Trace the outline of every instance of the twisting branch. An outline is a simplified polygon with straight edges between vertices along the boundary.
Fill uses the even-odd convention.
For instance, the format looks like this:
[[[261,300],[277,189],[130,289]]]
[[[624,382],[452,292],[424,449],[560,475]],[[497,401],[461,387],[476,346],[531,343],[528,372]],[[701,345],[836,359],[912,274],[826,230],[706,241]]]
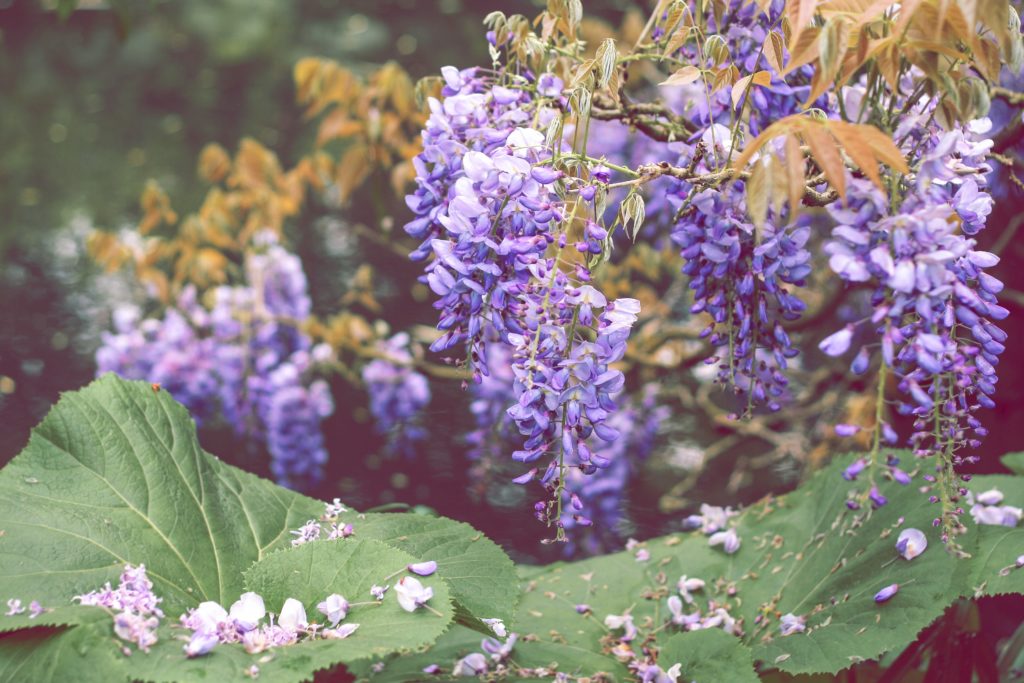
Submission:
[[[684,167],[673,166],[667,162],[640,165],[637,169],[638,178],[614,184],[610,187],[645,184],[660,177],[669,176],[704,187],[713,187],[729,180],[747,180],[750,176],[749,171],[738,171],[728,168],[719,171],[708,173],[697,172],[694,164]],[[827,206],[840,197],[838,193],[833,187],[823,192],[812,187],[823,182],[823,178],[816,176],[808,180],[804,188],[804,201],[810,206]]]
[[[594,100],[590,114],[593,119],[605,121],[620,121],[636,128],[652,139],[663,142],[668,142],[686,139],[695,132],[689,126],[686,121],[677,116],[661,103],[631,103],[622,98],[621,102],[615,102],[607,95],[597,95]]]

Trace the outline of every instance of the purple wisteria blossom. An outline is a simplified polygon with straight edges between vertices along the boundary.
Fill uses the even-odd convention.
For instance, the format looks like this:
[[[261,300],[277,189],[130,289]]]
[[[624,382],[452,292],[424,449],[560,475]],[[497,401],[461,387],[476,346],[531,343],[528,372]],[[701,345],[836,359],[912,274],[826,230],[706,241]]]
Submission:
[[[254,250],[246,256],[245,285],[216,287],[206,294],[211,307],[203,306],[194,287],[186,287],[161,318],[142,318],[138,308],[126,306],[114,311],[114,332],[106,333],[96,355],[98,373],[115,372],[124,377],[157,383],[187,407],[199,426],[226,424],[243,440],[245,450],[254,453],[265,451],[271,458],[271,470],[279,483],[295,488],[307,488],[320,479],[327,458],[320,423],[333,412],[334,404],[327,384],[318,377],[317,367],[332,360],[329,347],[312,345],[312,340],[296,326],[310,315],[312,305],[300,259],[279,244],[271,233],[256,236]]]
[[[413,356],[409,348],[410,337],[405,333],[399,333],[379,345],[383,357],[374,359],[363,367],[362,378],[366,385],[370,400],[370,410],[375,419],[377,431],[388,436],[386,447],[387,452],[411,457],[414,453],[416,445],[427,436],[426,430],[419,424],[422,412],[430,402],[431,393],[427,378],[412,368]]]
[[[784,326],[784,322],[798,319],[807,306],[792,290],[803,285],[811,270],[810,253],[804,248],[811,231],[805,224],[777,226],[770,221],[760,230],[748,221],[741,183],[735,183],[719,189],[704,189],[690,197],[691,187],[681,183],[676,203],[682,210],[684,201],[692,205],[673,229],[672,239],[679,245],[684,262],[683,273],[689,276],[694,298],[691,313],[709,315],[710,323],[702,334],[716,351],[706,362],[718,365],[717,381],[746,396],[747,409],[764,404],[772,410],[779,410],[788,385],[784,372],[798,352]]]

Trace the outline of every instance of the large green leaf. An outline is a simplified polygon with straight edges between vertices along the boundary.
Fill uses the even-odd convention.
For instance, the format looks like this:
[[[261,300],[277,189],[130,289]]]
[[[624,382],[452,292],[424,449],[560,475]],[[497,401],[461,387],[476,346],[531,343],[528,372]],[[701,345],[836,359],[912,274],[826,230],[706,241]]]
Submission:
[[[395,655],[383,658],[373,662],[363,661],[354,663],[346,669],[356,677],[357,681],[367,680],[384,681],[391,683],[409,683],[415,681],[427,681],[450,680],[452,670],[457,660],[473,652],[481,652],[481,634],[472,628],[455,624],[431,645],[428,651],[412,655]],[[428,674],[423,671],[425,667],[435,664],[442,668],[439,674]],[[374,666],[379,669],[375,673]]]
[[[736,638],[718,629],[705,629],[673,635],[666,639],[658,655],[658,665],[664,671],[668,671],[673,665],[680,664],[680,680],[707,683],[718,681],[728,681],[732,683],[757,683],[758,677],[754,670],[751,650]]]
[[[778,498],[769,498],[747,509],[735,524],[743,545],[732,556],[709,546],[706,538],[698,534],[678,535],[646,542],[650,559],[639,563],[632,552],[561,566],[533,578],[533,589],[522,602],[516,630],[538,634],[539,642],[566,639],[573,648],[600,656],[604,616],[630,610],[635,622],[657,628],[667,620],[666,600],[681,575],[704,579],[708,586],[695,597],[705,611],[711,598],[742,622],[743,641],[753,648],[756,659],[794,673],[836,672],[861,659],[869,659],[910,642],[961,592],[969,566],[945,553],[931,522],[935,509],[916,488],[887,483],[880,484],[891,503],[875,512],[849,510],[844,506],[847,484],[839,477],[842,462],[817,475],[794,493]],[[926,532],[932,545],[925,554],[908,563],[893,549],[899,529],[914,526]],[[780,637],[778,616],[790,612],[807,618],[807,632]],[[896,598],[884,605],[875,604],[873,595],[891,582],[903,586]],[[594,610],[594,618],[577,616],[572,604],[586,601]],[[593,674],[605,663],[580,657],[584,672]]]
[[[470,525],[445,518],[408,514],[374,514],[356,515],[347,512],[342,518],[352,522],[358,536],[378,539],[394,547],[405,550],[421,560],[435,560],[438,564],[438,574],[448,582],[455,600],[460,621],[489,634],[490,630],[478,622],[478,618],[498,618],[508,624],[512,623],[520,593],[519,581],[515,566],[501,548]]]
[[[1013,452],[1005,455],[1001,457],[1002,464],[1017,475],[1024,475],[1024,452]]]
[[[839,476],[842,460],[787,497],[753,506],[744,516],[740,535],[749,540],[736,556],[746,567],[726,574],[738,583],[749,642],[757,658],[791,673],[835,672],[863,659],[872,659],[889,650],[906,646],[962,592],[969,565],[946,553],[932,521],[937,510],[916,487],[885,483],[879,486],[890,502],[876,511],[846,509],[843,504],[848,485]],[[894,547],[899,531],[912,527],[923,531],[930,542],[927,552],[910,561],[901,558]],[[781,637],[773,614],[796,614],[807,618],[807,632]],[[887,603],[877,604],[872,597],[882,588],[893,583],[900,585],[899,593]],[[761,611],[768,615],[755,627],[754,620]]]
[[[177,614],[205,599],[229,604],[242,592],[242,572],[274,550],[289,546],[292,530],[323,513],[323,504],[230,466],[199,449],[193,424],[184,408],[164,392],[154,392],[150,385],[107,375],[80,391],[66,394],[35,432],[25,450],[0,472],[0,516],[5,534],[0,538],[0,580],[8,596],[55,606],[116,579],[124,563],[145,564],[168,613]],[[435,559],[452,588],[461,615],[512,620],[519,583],[511,561],[498,546],[468,525],[450,520],[407,514],[347,514],[359,538],[382,540],[412,553],[418,560]]]
[[[1009,593],[1024,593],[1024,569],[1016,566],[1016,559],[1024,554],[1024,527],[1011,527],[991,525],[976,525],[968,519],[968,533],[974,537],[975,544],[972,548],[973,556],[970,563],[971,571],[966,595],[995,595]],[[1024,476],[987,475],[974,477],[969,487],[975,494],[997,488],[1005,496],[1002,504],[1024,509]]]
[[[42,683],[66,683],[70,681],[85,683],[109,683],[128,680],[126,675],[117,671],[123,658],[112,632],[111,616],[101,608],[84,608],[74,619],[81,625],[66,629],[35,627],[5,634],[0,639],[0,681]]]
[[[253,566],[246,574],[247,588],[264,596],[269,608],[280,605],[290,596],[302,601],[311,620],[320,615],[311,610],[329,594],[338,593],[352,603],[370,601],[376,604],[353,607],[345,621],[361,624],[355,636],[337,642],[339,652],[351,652],[345,659],[354,659],[417,647],[433,641],[446,630],[454,614],[447,582],[436,575],[417,579],[434,590],[434,596],[427,604],[441,615],[424,608],[409,613],[400,607],[392,588],[379,603],[373,600],[369,589],[375,585],[395,584],[399,577],[386,578],[398,572],[406,576],[405,566],[417,560],[411,555],[377,541],[351,540],[312,543],[273,554]]]
[[[65,604],[74,596],[115,580],[124,563],[145,564],[168,613],[175,615],[205,599],[230,604],[242,591],[242,571],[272,550],[288,545],[289,531],[323,510],[319,503],[228,466],[199,449],[193,424],[184,408],[163,391],[155,391],[143,382],[127,382],[108,374],[81,391],[66,394],[34,432],[26,449],[0,472],[0,518],[5,533],[0,539],[0,583],[7,594],[25,601],[37,599],[49,606]]]

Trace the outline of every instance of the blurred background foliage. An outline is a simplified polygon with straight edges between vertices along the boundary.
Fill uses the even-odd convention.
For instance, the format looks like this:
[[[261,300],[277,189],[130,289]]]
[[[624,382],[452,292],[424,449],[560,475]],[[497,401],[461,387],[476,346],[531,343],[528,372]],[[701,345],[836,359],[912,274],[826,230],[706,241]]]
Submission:
[[[486,54],[478,33],[482,7],[472,8],[460,0],[357,2],[329,0],[295,3],[255,0],[118,3],[82,1],[72,13],[52,2],[16,0],[0,3],[0,199],[0,247],[5,265],[0,280],[0,309],[5,323],[0,338],[0,408],[6,428],[0,436],[0,459],[6,460],[22,448],[29,430],[60,392],[85,383],[94,373],[90,355],[107,320],[100,301],[79,301],[93,272],[77,244],[92,226],[110,230],[135,223],[142,215],[139,200],[149,178],[157,181],[179,207],[197,207],[209,185],[196,173],[196,161],[205,145],[214,141],[233,151],[247,137],[273,150],[289,166],[312,145],[313,128],[305,124],[302,108],[296,105],[292,73],[296,61],[311,55],[333,58],[360,73],[395,58],[416,77],[435,71],[439,63],[479,61]]]

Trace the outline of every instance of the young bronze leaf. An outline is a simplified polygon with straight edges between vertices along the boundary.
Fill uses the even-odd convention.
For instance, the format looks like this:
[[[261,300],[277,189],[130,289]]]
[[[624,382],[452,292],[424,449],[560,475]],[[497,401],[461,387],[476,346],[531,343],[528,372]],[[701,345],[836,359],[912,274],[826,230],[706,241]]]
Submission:
[[[850,36],[850,20],[842,15],[837,15],[830,18],[818,38],[819,57],[819,65],[812,83],[811,89],[806,100],[802,106],[806,108],[825,92],[834,82],[841,69],[849,48]]]
[[[681,68],[658,85],[686,85],[694,82],[700,78],[701,74],[700,69],[692,65],[688,65]]]
[[[905,158],[891,137],[872,125],[866,124],[856,125],[857,133],[865,139],[874,153],[875,157],[895,170],[905,174],[910,172]]]
[[[892,0],[829,0],[818,6],[818,11],[826,20],[837,15],[844,15],[854,20],[860,25],[869,23],[888,9],[893,6]]]
[[[976,19],[980,21],[993,31],[1000,46],[1006,44],[1010,39],[1008,28],[1009,24],[1009,10],[1008,3],[1003,0],[977,0]]]
[[[866,138],[858,132],[862,126],[839,121],[829,123],[829,129],[846,153],[851,159],[879,189],[884,190],[877,166],[878,162],[873,150]]]
[[[752,141],[748,145],[732,164],[732,170],[740,170],[745,167],[756,152],[769,140],[792,131],[801,126],[803,121],[806,117],[802,114],[793,114],[773,123],[764,130]]]
[[[808,27],[814,15],[816,7],[816,0],[789,0],[786,7],[792,33],[792,41],[799,40],[803,31]]]
[[[764,52],[766,60],[771,68],[778,74],[783,74],[785,49],[784,40],[780,34],[775,31],[771,31],[766,38],[764,45]]]
[[[741,99],[748,89],[754,85],[767,86],[771,84],[771,74],[767,71],[762,70],[750,75],[741,78],[732,86],[731,96],[734,107],[739,105]]]
[[[790,41],[790,59],[786,66],[782,75],[786,75],[796,69],[817,59],[819,55],[818,46],[818,36],[821,30],[819,27],[809,27],[802,32],[799,36]]]
[[[686,41],[690,34],[690,27],[687,25],[683,25],[673,32],[666,45],[663,56],[669,56],[676,52]]]
[[[800,132],[801,136],[810,148],[813,159],[824,173],[830,185],[845,199],[845,167],[835,141],[822,124],[808,120],[807,125],[803,126]]]
[[[785,174],[789,197],[791,217],[798,211],[804,191],[805,181],[805,164],[804,157],[797,135],[788,134],[785,140]]]
[[[684,15],[689,10],[684,2],[674,2],[668,11],[667,16],[663,29],[666,35],[671,34],[678,26]]]
[[[758,228],[763,227],[767,216],[768,202],[768,187],[766,161],[773,157],[766,155],[755,161],[746,185],[746,199],[747,207],[752,223]]]

